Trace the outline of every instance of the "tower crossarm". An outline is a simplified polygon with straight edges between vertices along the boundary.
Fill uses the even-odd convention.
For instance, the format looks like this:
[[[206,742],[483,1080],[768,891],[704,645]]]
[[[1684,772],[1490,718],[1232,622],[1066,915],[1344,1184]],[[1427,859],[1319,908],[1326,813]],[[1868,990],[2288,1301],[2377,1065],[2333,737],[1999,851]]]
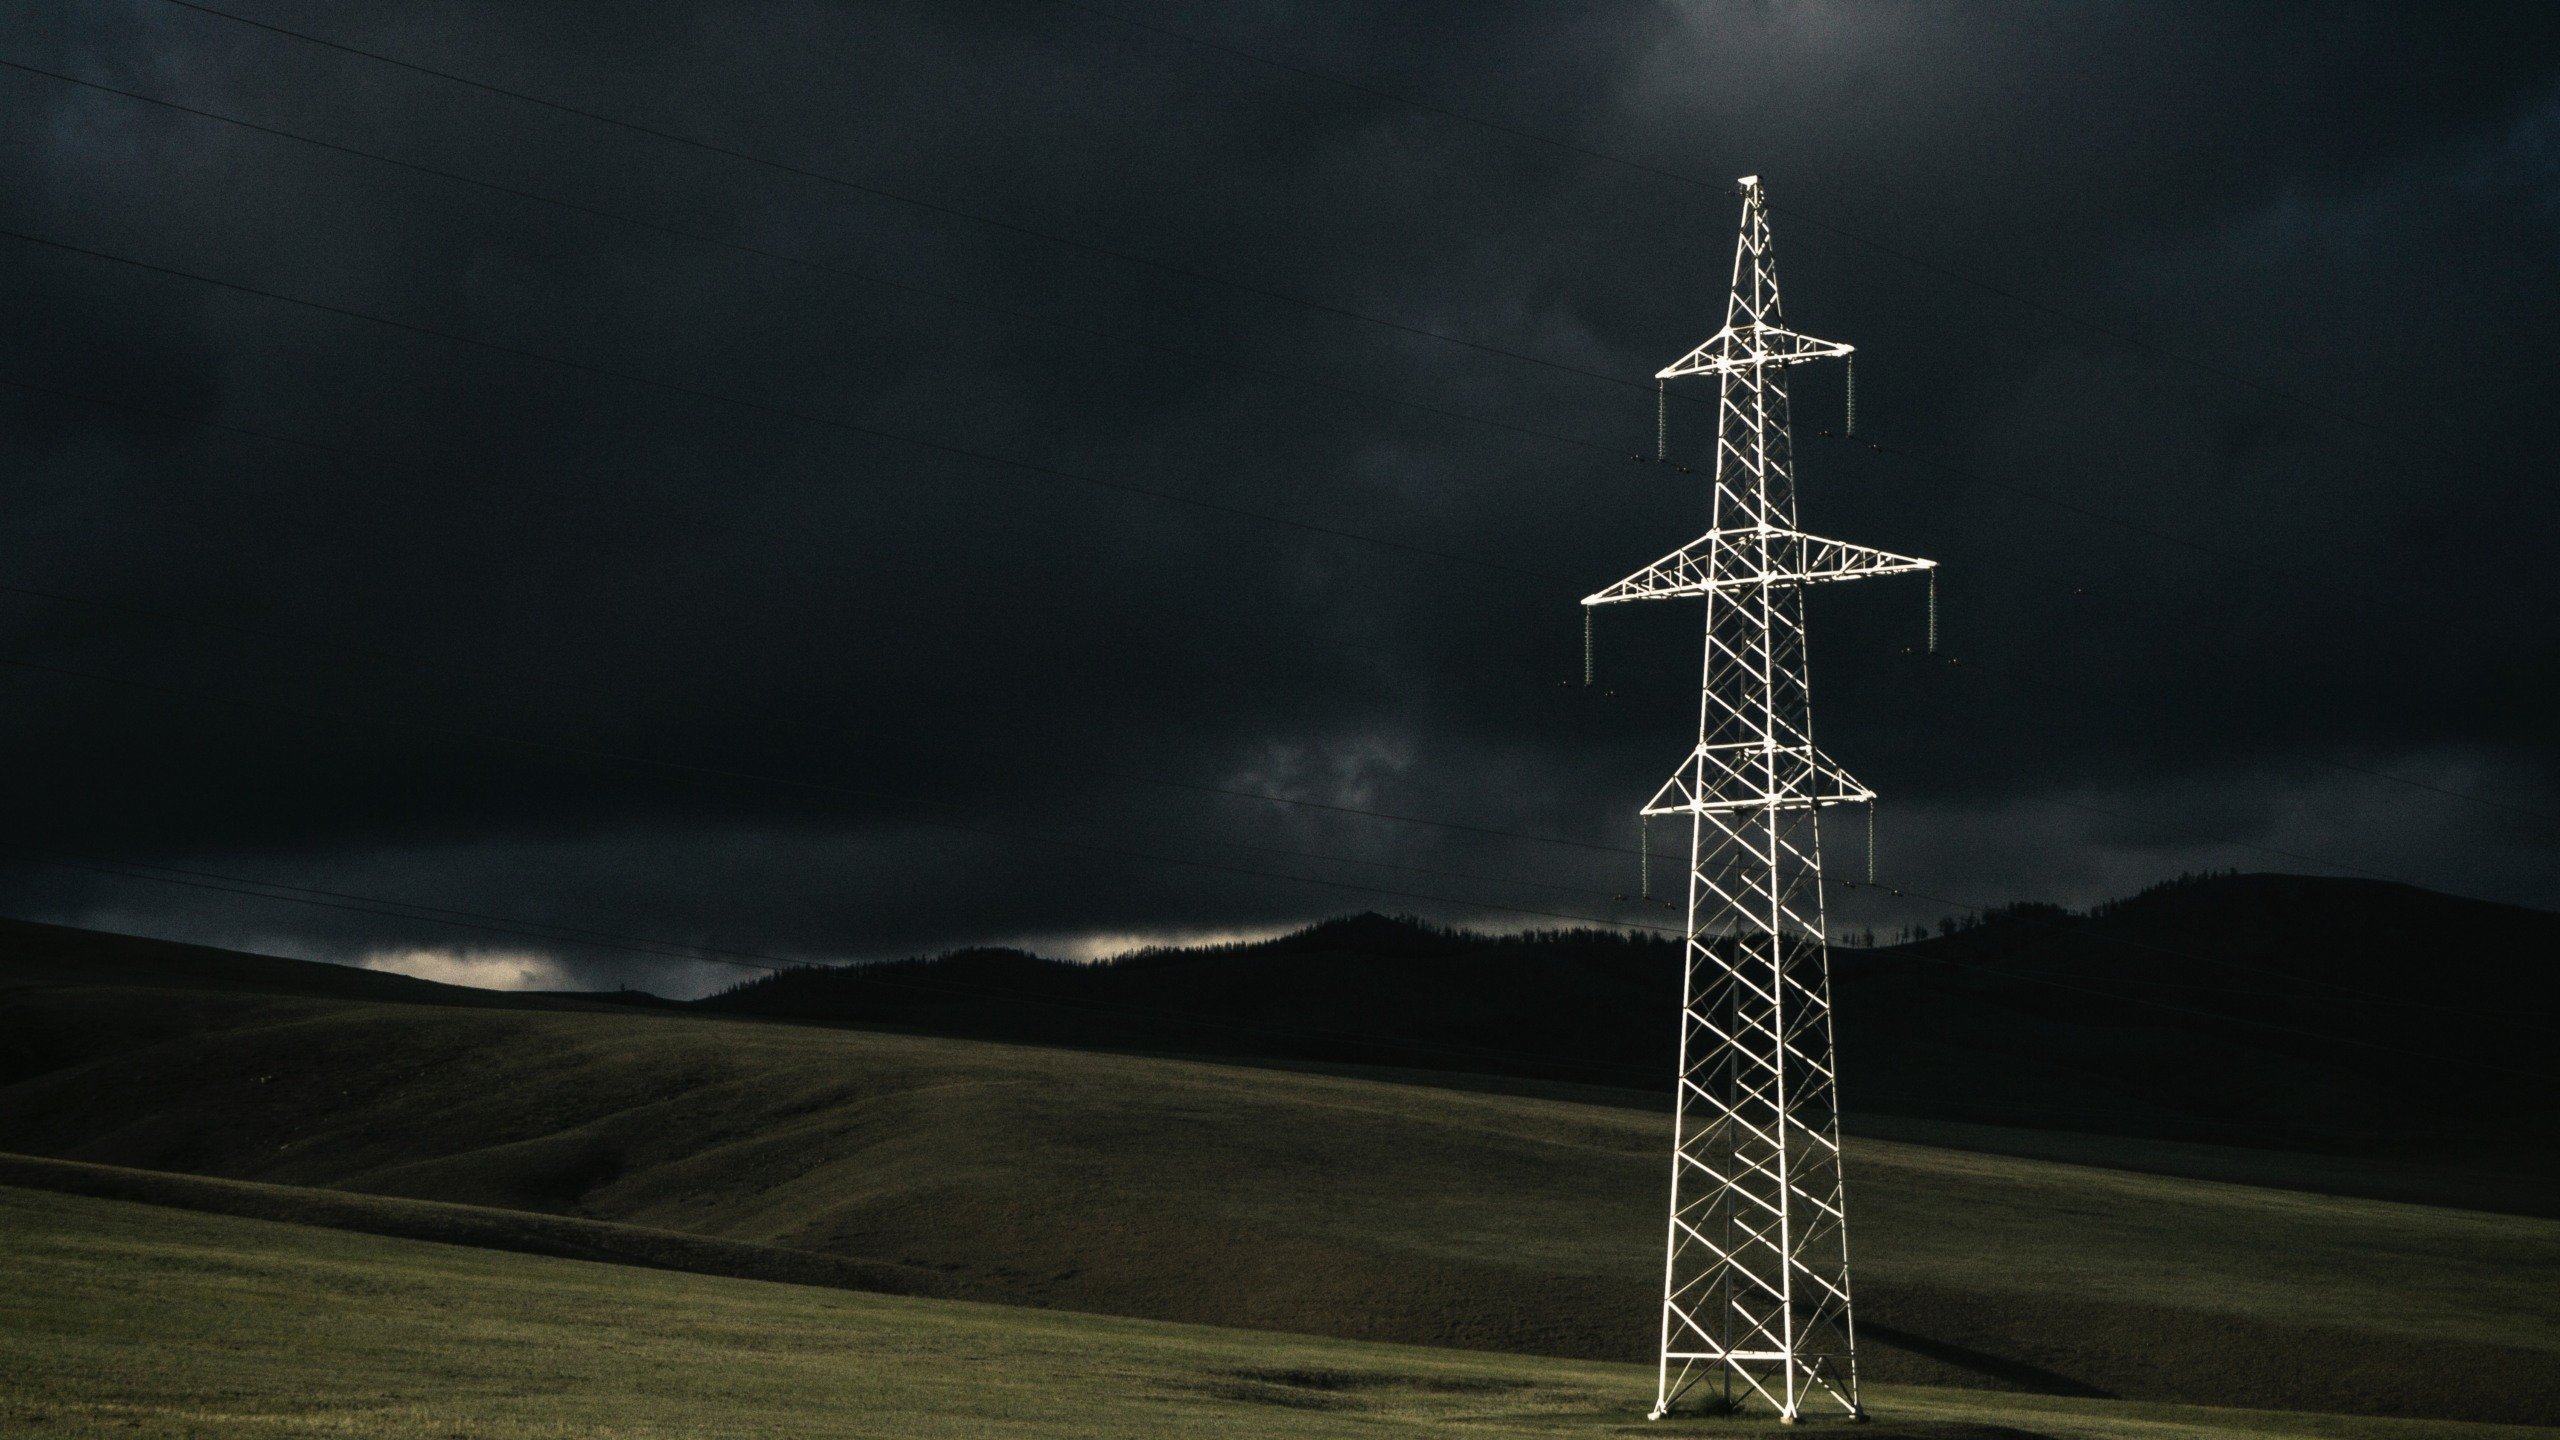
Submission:
[[[1657,372],[1657,380],[1703,374],[1728,375],[1757,369],[1850,355],[1854,346],[1807,336],[1773,324],[1748,323],[1727,327],[1677,361]]]
[[[1800,809],[1873,801],[1875,794],[1811,744],[1701,744],[1643,807],[1645,815],[1701,814],[1763,809]]]
[[[1584,606],[1745,590],[1764,585],[1793,585],[1850,580],[1933,569],[1936,562],[1787,530],[1714,530],[1615,584],[1582,600]]]

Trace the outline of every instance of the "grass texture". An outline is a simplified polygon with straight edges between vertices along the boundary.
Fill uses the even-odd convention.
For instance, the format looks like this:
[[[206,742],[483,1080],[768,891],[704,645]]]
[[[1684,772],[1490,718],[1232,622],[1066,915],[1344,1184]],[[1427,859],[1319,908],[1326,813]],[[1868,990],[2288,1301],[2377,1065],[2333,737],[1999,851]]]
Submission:
[[[296,1436],[575,1440],[579,1437],[1136,1437],[1229,1434],[1281,1437],[1777,1435],[1775,1424],[1727,1418],[1643,1422],[1651,1375],[1640,1366],[1387,1345],[827,1289],[530,1256],[0,1187],[0,1232],[9,1236],[10,1284],[0,1291],[0,1427],[17,1436]],[[1870,1387],[1876,1423],[1854,1430],[1861,1440],[2139,1440],[2325,1437],[2329,1440],[2476,1440],[2552,1433],[2507,1427],[2228,1410],[1988,1392]]]
[[[828,1282],[865,1269],[924,1295],[1375,1341],[1623,1362],[1651,1354],[1667,1119],[1638,1108],[1262,1068],[698,1017],[484,1008],[75,985],[13,992],[5,1015],[52,1046],[42,1069],[0,1089],[0,1148],[113,1164],[555,1216],[721,1242],[767,1267],[733,1272]],[[2523,1422],[2560,1418],[2560,1221],[2262,1188],[1866,1138],[1847,1151],[1864,1371],[1871,1380],[2276,1409]]]

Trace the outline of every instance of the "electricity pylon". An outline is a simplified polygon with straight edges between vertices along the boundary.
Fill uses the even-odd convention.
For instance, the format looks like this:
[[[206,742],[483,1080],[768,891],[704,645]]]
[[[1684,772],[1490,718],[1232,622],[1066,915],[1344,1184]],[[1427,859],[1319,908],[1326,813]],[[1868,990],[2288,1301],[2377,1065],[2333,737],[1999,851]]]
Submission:
[[[1719,1377],[1729,1404],[1738,1379],[1790,1422],[1824,1397],[1859,1415],[1819,843],[1819,809],[1875,798],[1812,742],[1802,586],[1933,568],[1934,563],[1798,532],[1785,366],[1849,354],[1851,348],[1784,328],[1765,201],[1757,176],[1741,179],[1744,204],[1725,328],[1657,377],[1715,376],[1720,390],[1709,532],[1582,602],[1583,606],[1700,595],[1707,606],[1698,745],[1642,810],[1644,816],[1689,816],[1691,836],[1680,1053],[1655,1419],[1706,1379]]]

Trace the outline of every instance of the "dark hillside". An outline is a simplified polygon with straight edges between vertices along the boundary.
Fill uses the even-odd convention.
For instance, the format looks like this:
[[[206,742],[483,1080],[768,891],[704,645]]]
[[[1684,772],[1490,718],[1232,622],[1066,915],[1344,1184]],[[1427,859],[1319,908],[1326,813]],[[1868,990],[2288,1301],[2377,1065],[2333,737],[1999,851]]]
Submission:
[[[2172,882],[2079,916],[2046,907],[2019,907],[1902,947],[1841,954],[1842,1038],[1875,1074],[1887,1109],[1958,1118],[2147,1134],[2494,1154],[2528,1139],[2517,1159],[2547,1164],[2555,1083],[2546,1040],[2560,1003],[2560,916],[2369,881],[2279,875],[2236,875]],[[2504,1142],[2478,1143],[2491,1125],[2507,1133]]]
[[[198,1019],[148,1005],[81,1014],[49,1013],[5,1002],[14,995],[72,987],[189,991],[204,996],[199,1016],[235,1015],[255,1010],[261,997],[283,996],[504,1009],[594,1009],[626,1003],[647,1003],[651,997],[549,995],[503,992],[444,984],[392,973],[0,917],[0,1085],[68,1066],[102,1052],[132,1045],[142,1027],[165,1024],[174,1035],[192,1028]]]
[[[1588,931],[1498,937],[1451,931],[1371,914],[1329,921],[1285,937],[1253,944],[1144,952],[1100,965],[1053,961],[1012,950],[970,950],[930,959],[842,969],[806,969],[756,980],[697,1004],[716,1011],[895,1025],[945,1033],[1041,1042],[1464,1071],[1652,1088],[1662,1069],[1628,1023],[1667,991],[1677,962],[1674,944]]]
[[[515,997],[371,970],[0,917],[0,988],[64,984],[124,984],[340,998],[455,1003],[511,1003]]]
[[[2172,882],[2084,915],[2022,905],[1905,945],[1835,952],[1845,1091],[1853,1123],[1864,1116],[2359,1154],[2532,1176],[2550,1175],[2560,1143],[2549,1047],[2560,917],[2368,881],[2237,874]],[[713,1012],[1083,1047],[1576,1083],[1619,1091],[1661,1090],[1669,1073],[1677,947],[1663,940],[1592,931],[1485,936],[1364,914],[1261,943],[1141,953],[1104,965],[1077,965],[992,949],[871,967],[789,971],[696,1003]],[[504,1008],[625,1008],[648,997],[509,995],[342,967],[19,922],[0,922],[0,990],[66,985],[188,988],[235,1009],[264,994]],[[0,1083],[76,1063],[98,1047],[131,1043],[126,1019],[102,1011],[94,1033],[63,1014],[37,1025],[23,1008],[0,1006]]]
[[[80,1165],[0,1161],[4,1179],[514,1249],[842,1283],[874,1275],[960,1298],[1427,1345],[1633,1359],[1654,1343],[1666,1118],[1656,1109],[1082,1050],[641,1012],[405,1004],[135,987],[58,986],[15,990],[5,1007],[38,1023],[129,1037],[82,1062],[0,1087],[0,1150]],[[2560,1254],[2560,1222],[2199,1181],[2067,1163],[1852,1136],[1844,1151],[1859,1233],[1862,1370],[1870,1379],[2231,1405],[2529,1422],[2560,1415],[2560,1364],[2547,1277]],[[186,1172],[236,1184],[195,1184],[133,1172]]]
[[[2426,1147],[2439,1158],[2540,1166],[2555,1087],[2538,1062],[2553,1011],[2560,917],[2374,882],[2236,874],[2171,882],[2087,915],[2023,905],[1903,946],[1836,952],[1838,1016],[1851,1111],[2187,1140],[2350,1149]],[[1092,966],[989,950],[859,969],[789,971],[699,1002],[706,1009],[1037,1042],[1472,1072],[1667,1089],[1678,956],[1674,943],[1589,931],[1486,937],[1366,914],[1257,944],[1147,953]],[[2492,1124],[2504,1138],[2475,1148],[2470,1127]],[[2445,1106],[2466,1119],[2448,1131]]]

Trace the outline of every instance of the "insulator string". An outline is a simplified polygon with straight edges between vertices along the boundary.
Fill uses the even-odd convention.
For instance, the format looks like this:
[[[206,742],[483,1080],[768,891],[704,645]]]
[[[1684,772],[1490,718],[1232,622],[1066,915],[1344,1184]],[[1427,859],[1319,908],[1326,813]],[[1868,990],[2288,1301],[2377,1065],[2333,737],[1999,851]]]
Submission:
[[[1866,884],[1873,886],[1876,880],[1876,801],[1871,797],[1867,803],[1866,872]]]

